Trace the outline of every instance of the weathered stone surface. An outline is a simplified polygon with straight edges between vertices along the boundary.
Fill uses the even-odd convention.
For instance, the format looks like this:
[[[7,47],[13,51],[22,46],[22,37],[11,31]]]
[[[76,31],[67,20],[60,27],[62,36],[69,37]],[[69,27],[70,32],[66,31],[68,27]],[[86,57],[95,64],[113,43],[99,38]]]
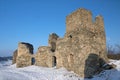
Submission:
[[[12,64],[15,64],[16,63],[17,55],[18,54],[16,49],[13,54]]]
[[[27,53],[28,54],[22,54],[22,55],[17,57],[17,62],[16,67],[20,68],[21,67],[26,67],[32,65],[32,58],[31,54]]]
[[[66,33],[64,38],[60,39],[57,40],[56,47],[57,66],[58,68],[60,67],[64,67],[68,69],[69,70],[71,70],[78,74],[82,77],[91,77],[98,72],[95,71],[97,70],[108,61],[106,54],[106,40],[105,36],[104,27],[103,18],[101,16],[97,16],[94,23],[93,21],[92,23],[92,15],[90,11],[83,9],[78,9],[78,10],[67,16],[66,23],[67,28],[66,29]],[[88,59],[91,54],[92,54],[96,55],[90,63],[91,64],[87,65],[88,61],[91,59]],[[95,64],[93,67],[91,67],[92,63],[93,60]],[[87,70],[85,69],[88,68]],[[98,64],[100,65],[97,65]]]
[[[20,56],[20,55],[28,53],[33,54],[33,48],[32,44],[27,43],[23,42],[20,42],[18,45],[18,56]]]
[[[56,33],[53,33],[49,35],[49,39],[48,42],[51,48],[51,51],[54,52],[55,52],[56,46],[56,42],[59,37]]]
[[[28,43],[20,42],[18,45],[18,53],[16,66],[19,67],[25,67],[31,65],[32,65],[32,58],[33,50],[33,46],[32,45]]]
[[[55,66],[55,62],[54,64],[55,61],[54,56],[55,58],[55,53],[51,51],[51,47],[50,47],[43,46],[39,48],[37,53],[36,54],[36,58],[35,56],[36,60],[36,61],[35,65],[40,66],[48,67],[52,67]]]

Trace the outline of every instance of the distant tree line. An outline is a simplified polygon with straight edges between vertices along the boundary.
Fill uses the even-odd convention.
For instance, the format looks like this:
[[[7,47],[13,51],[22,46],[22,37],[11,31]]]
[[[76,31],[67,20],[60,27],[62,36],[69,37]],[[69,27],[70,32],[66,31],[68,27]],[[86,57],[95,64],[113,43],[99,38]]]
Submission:
[[[12,60],[12,56],[7,56],[9,57],[0,57],[0,62],[3,61],[5,61]]]
[[[110,45],[109,43],[107,46],[107,55],[109,59],[113,59],[118,60],[120,59],[120,44]]]

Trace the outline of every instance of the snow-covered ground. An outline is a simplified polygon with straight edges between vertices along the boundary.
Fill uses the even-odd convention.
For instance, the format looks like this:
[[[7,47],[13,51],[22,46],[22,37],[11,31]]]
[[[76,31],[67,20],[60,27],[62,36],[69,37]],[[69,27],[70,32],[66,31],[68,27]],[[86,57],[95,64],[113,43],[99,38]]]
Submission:
[[[1,63],[0,61],[0,80],[120,80],[120,61],[118,60],[110,60],[112,64],[113,63],[117,65],[117,68],[116,69],[108,70],[102,72],[98,75],[94,76],[94,78],[90,79],[85,79],[78,77],[75,73],[67,71],[65,68],[55,69],[57,68],[49,68],[45,67],[31,66],[22,68],[18,68],[14,67],[17,65],[11,65],[11,61],[3,62]]]
[[[12,64],[12,60],[7,60],[9,61],[0,61],[0,70],[2,67],[9,66]]]

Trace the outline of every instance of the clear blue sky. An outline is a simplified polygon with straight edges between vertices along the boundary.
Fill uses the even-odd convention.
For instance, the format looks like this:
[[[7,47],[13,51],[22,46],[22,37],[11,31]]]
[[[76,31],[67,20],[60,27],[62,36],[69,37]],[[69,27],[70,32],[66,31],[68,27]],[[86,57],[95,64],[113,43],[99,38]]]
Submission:
[[[39,46],[43,46],[48,44],[48,38],[49,34],[53,32],[57,33],[60,37],[63,37],[66,28],[65,23],[66,16],[75,10],[79,8],[85,8],[92,11],[93,15],[93,18],[99,14],[100,14],[104,17],[105,29],[107,38],[107,42],[111,43],[112,44],[116,43],[120,43],[120,0],[0,0],[0,56],[5,56],[12,55],[13,51],[17,48],[18,44],[18,42],[27,42],[33,44],[33,45],[35,49],[35,53]]]

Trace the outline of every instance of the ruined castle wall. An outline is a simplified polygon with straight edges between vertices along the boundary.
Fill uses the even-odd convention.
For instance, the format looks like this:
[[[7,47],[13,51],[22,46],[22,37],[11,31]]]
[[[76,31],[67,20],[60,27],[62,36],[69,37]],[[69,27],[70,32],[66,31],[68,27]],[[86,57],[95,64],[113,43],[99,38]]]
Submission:
[[[98,15],[97,17],[96,15],[95,21],[95,25],[98,26],[101,31],[104,31],[104,21],[102,16]],[[97,30],[97,29],[96,28],[96,30]]]
[[[18,56],[20,56],[20,55],[28,53],[33,54],[33,46],[32,45],[28,43],[20,42],[18,45]]]
[[[79,27],[79,25],[83,24],[87,24],[85,23],[90,24],[92,23],[92,15],[90,11],[86,10],[81,8],[82,9],[79,9],[66,17],[66,32],[69,32],[75,29],[77,28],[75,27]]]
[[[12,64],[15,64],[17,59],[17,56],[18,54],[16,49],[13,54]]]
[[[54,52],[55,52],[56,48],[56,44],[57,40],[59,37],[56,33],[53,33],[49,35],[49,38],[48,43],[51,48],[51,51]]]
[[[96,74],[99,73],[99,70],[103,64],[104,65],[108,60],[106,54],[106,42],[104,26],[104,22],[102,16],[98,16],[95,18],[95,22],[92,21],[92,13],[89,11],[85,9],[79,9],[74,12],[66,17],[66,33],[64,37],[63,38],[59,38],[56,34],[50,34],[48,42],[49,46],[45,46],[39,47],[39,48],[35,56],[31,55],[33,54],[33,47],[31,44],[25,43],[19,43],[18,47],[17,66],[18,67],[22,67],[26,66],[31,65],[31,58],[34,57],[35,59],[35,65],[40,66],[48,67],[52,67],[56,66],[57,68],[64,67],[68,70],[71,71],[73,71],[78,74],[82,77],[91,77]]]
[[[92,33],[90,33],[86,30],[82,30],[82,28],[79,32],[75,32],[72,34],[72,38],[68,37],[69,38],[65,37],[64,39],[57,42],[57,47],[56,51],[57,49],[56,53],[57,61],[58,65],[57,63],[57,68],[64,67],[69,70],[72,71],[73,71],[81,76],[81,77],[94,75],[95,73],[92,72],[96,71],[96,68],[92,67],[94,68],[89,67],[89,65],[86,66],[85,63],[86,65],[86,60],[87,60],[90,54],[96,54],[96,56],[99,56],[99,52],[101,51],[100,43],[99,43],[93,40],[95,39],[91,37],[95,35]],[[88,68],[89,70],[90,71],[86,70],[87,71],[86,73],[90,73],[85,75],[84,73],[85,73],[85,69]],[[103,59],[106,56],[102,56]],[[96,62],[96,59],[93,61]],[[101,52],[101,54],[105,54],[103,53]],[[94,65],[96,64],[92,64],[92,66]]]
[[[57,39],[60,37],[55,33],[53,33],[49,35],[49,37],[48,42],[49,46],[45,46],[39,47],[38,51],[37,51],[36,55],[35,59],[36,57],[36,61],[35,65],[39,66],[52,67],[56,66],[56,61],[57,63],[55,53],[56,49],[56,45]]]
[[[103,18],[100,16],[96,17],[96,18],[95,22],[92,22],[92,17],[90,11],[83,9],[78,9],[78,10],[74,12],[68,16],[67,15],[66,24],[66,28],[67,26],[65,37],[62,39],[57,41],[56,48],[56,55],[58,63],[57,66],[58,68],[62,66],[71,71],[71,70],[78,74],[82,77],[90,77],[97,73],[96,71],[100,68],[101,65],[105,64],[106,61],[107,63],[106,48],[106,42],[104,28]],[[100,58],[102,62],[99,62],[99,60]],[[92,62],[95,62],[95,64],[92,64]],[[94,65],[97,64],[99,65]],[[96,58],[93,58],[94,57]],[[91,60],[93,61],[90,61]]]
[[[17,54],[18,52],[16,66],[19,67],[24,67],[32,65],[32,58],[33,54],[32,56],[33,52],[33,46],[32,45],[28,43],[20,42],[18,45],[18,49]]]
[[[92,25],[95,25],[95,31],[96,35],[95,40],[100,44],[98,45],[100,48],[100,50],[99,55],[106,60],[107,60],[107,58],[106,54],[102,54],[105,53],[106,53],[106,38],[104,26],[104,22],[103,17],[99,15],[99,17],[98,15],[95,19],[95,23]]]
[[[32,60],[32,55],[28,53],[26,54],[22,54],[22,55],[17,57],[16,67],[19,67],[17,68],[22,67],[26,67],[32,65],[32,61],[31,58]]]
[[[90,37],[85,35],[87,35],[86,31],[82,30],[81,31],[77,33],[73,33],[72,36],[72,38],[68,37],[64,38],[64,40],[58,41],[57,44],[57,52],[56,52],[58,64],[57,66],[58,68],[62,66],[63,67],[67,68],[68,70],[73,71],[83,77],[84,75],[85,59],[87,59],[87,55],[91,53],[89,52],[96,52],[93,50],[91,50],[90,41],[91,40],[87,37]],[[79,35],[76,34],[80,33],[79,34]],[[91,41],[92,43],[92,38]]]
[[[35,56],[36,60],[35,65],[40,66],[48,67],[46,61],[47,63],[48,54],[47,56],[48,52],[47,51],[51,48],[44,46],[41,47],[39,47],[37,53],[36,54],[36,58]]]
[[[35,59],[36,59],[35,65],[37,66],[50,67],[54,67],[54,63],[53,58],[55,55],[55,53],[51,51],[51,47],[44,46],[40,46],[42,47],[39,47],[38,51],[37,51]]]

